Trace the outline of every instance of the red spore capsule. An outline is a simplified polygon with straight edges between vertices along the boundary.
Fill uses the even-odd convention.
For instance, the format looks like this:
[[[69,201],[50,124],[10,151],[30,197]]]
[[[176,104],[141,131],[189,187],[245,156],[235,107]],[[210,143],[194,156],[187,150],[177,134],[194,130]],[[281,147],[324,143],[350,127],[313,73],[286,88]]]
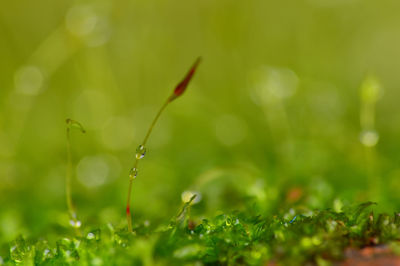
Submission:
[[[169,99],[169,103],[170,102],[183,94],[187,87],[195,72],[197,67],[201,60],[200,56],[195,62],[185,77],[176,87],[173,93]]]

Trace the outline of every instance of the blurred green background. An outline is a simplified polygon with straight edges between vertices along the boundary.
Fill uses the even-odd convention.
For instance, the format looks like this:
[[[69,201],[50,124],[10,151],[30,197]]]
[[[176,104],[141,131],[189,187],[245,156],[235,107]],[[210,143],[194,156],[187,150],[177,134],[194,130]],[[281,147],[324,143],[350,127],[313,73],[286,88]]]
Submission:
[[[125,227],[125,207],[129,170],[132,166],[136,147],[142,140],[156,112],[199,55],[204,59],[185,95],[167,107],[148,142],[146,158],[141,162],[139,176],[134,183],[132,205],[134,221],[164,222],[174,215],[182,202],[181,196],[184,191],[198,191],[202,198],[192,211],[199,216],[214,215],[220,211],[251,208],[265,215],[278,213],[282,206],[301,205],[306,209],[333,208],[339,210],[342,204],[371,200],[379,202],[378,209],[392,212],[400,207],[400,114],[399,110],[400,88],[400,2],[395,0],[365,0],[233,1],[229,0],[141,1],[33,1],[2,1],[0,10],[0,242],[10,241],[19,234],[36,237],[66,230],[68,223],[65,200],[66,142],[66,117],[82,122],[88,133],[72,132],[74,175],[72,192],[82,226],[112,224]]]

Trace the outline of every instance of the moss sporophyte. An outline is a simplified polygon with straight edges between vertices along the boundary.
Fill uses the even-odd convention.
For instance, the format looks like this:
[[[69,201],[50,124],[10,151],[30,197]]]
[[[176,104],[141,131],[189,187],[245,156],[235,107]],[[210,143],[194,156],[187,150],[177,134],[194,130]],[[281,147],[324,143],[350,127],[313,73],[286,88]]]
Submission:
[[[146,134],[142,143],[136,150],[135,160],[132,168],[129,173],[129,181],[127,201],[126,211],[128,228],[129,232],[132,232],[132,217],[130,209],[131,193],[133,180],[137,177],[138,173],[138,164],[141,159],[143,159],[146,153],[146,144],[151,133],[154,127],[160,116],[164,110],[168,105],[170,103],[184,93],[187,87],[195,72],[197,67],[201,60],[200,56],[195,62],[188,72],[184,78],[175,88],[173,92],[167,99],[158,112],[152,122]]]
[[[70,132],[71,128],[75,128],[79,129],[82,133],[86,132],[82,125],[78,122],[74,120],[67,118],[69,119],[66,119],[67,128],[66,126],[67,146],[67,165],[65,185],[66,191],[66,198],[67,206],[70,218],[70,225],[75,228],[77,234],[80,234],[79,227],[80,229],[81,223],[77,218],[76,211],[72,201],[71,190],[72,163],[72,156],[71,147]]]

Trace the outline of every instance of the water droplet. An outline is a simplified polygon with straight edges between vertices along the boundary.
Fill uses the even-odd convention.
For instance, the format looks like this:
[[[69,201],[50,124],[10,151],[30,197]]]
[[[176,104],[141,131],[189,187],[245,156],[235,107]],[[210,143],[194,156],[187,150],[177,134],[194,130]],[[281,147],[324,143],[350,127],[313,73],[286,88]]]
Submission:
[[[50,257],[48,255],[52,252],[48,249],[45,249],[43,252],[43,256],[46,257]]]
[[[89,240],[94,240],[99,241],[101,238],[101,233],[100,229],[95,229],[97,230],[94,230],[88,233],[86,237]]]
[[[232,224],[232,220],[229,216],[226,220],[226,224],[227,226],[231,226]]]
[[[70,223],[70,225],[75,228],[80,228],[81,226],[81,221],[77,220],[72,220],[71,218]]]
[[[138,173],[138,170],[135,168],[131,168],[130,172],[129,173],[129,178],[132,180],[136,178]]]
[[[139,145],[136,150],[136,159],[138,159],[138,160],[143,158],[144,157],[146,153],[146,149],[143,145]]]

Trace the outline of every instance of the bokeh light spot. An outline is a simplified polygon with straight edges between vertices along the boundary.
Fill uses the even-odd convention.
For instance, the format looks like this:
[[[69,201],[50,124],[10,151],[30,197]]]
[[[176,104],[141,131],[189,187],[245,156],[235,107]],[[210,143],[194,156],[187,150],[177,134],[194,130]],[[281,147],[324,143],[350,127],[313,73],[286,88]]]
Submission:
[[[243,141],[243,140],[247,134],[247,128],[246,124],[242,120],[235,116],[231,115],[222,115],[216,119],[215,124],[215,131],[217,139],[224,145],[228,146],[232,146],[238,144]]]
[[[92,32],[96,25],[98,19],[96,14],[93,9],[89,6],[76,6],[71,8],[68,12],[66,16],[66,26],[69,31],[74,34],[79,36],[83,36],[88,34]]]
[[[287,68],[267,67],[263,67],[252,74],[252,85],[255,89],[255,93],[252,98],[257,104],[264,103],[268,103],[277,99],[282,99],[290,97],[295,94],[298,86],[299,80],[295,72]]]
[[[36,95],[40,93],[42,89],[43,86],[44,76],[41,70],[36,66],[24,66],[17,70],[15,74],[14,79],[16,91],[22,94],[31,95]]]
[[[379,134],[374,130],[365,130],[361,132],[360,137],[360,141],[364,146],[368,147],[372,147],[376,145],[378,143],[379,139]]]
[[[98,187],[110,182],[116,178],[120,174],[121,168],[119,161],[114,156],[104,155],[95,155],[93,156],[87,156],[82,159],[78,164],[76,169],[78,181],[88,188]]]

